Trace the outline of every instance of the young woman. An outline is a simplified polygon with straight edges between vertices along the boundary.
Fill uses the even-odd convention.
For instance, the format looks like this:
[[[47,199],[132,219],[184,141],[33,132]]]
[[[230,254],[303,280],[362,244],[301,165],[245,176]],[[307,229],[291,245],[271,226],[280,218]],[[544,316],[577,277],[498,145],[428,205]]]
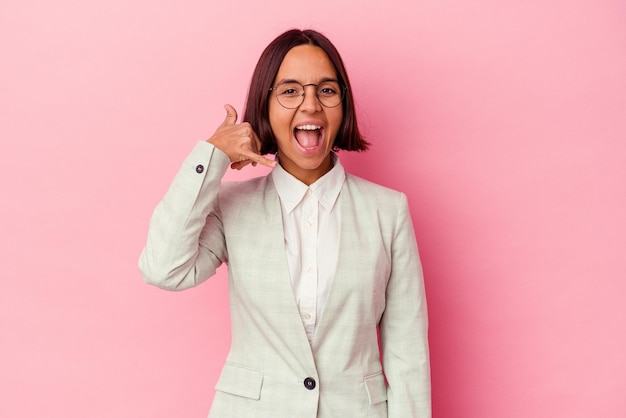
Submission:
[[[277,37],[262,54],[253,75],[243,123],[237,124],[237,112],[226,104],[226,118],[211,138],[196,145],[154,212],[140,267],[146,282],[172,291],[196,286],[214,274],[220,264],[228,263],[232,335],[232,345],[217,386],[209,418],[337,418],[425,418],[431,416],[426,304],[421,267],[405,195],[345,173],[335,150],[364,151],[368,145],[359,134],[348,76],[338,52],[326,36],[311,30],[291,30]],[[221,182],[228,167],[239,169],[249,164],[262,164],[274,168],[269,175],[237,183]],[[266,158],[267,154],[276,154],[276,161]]]

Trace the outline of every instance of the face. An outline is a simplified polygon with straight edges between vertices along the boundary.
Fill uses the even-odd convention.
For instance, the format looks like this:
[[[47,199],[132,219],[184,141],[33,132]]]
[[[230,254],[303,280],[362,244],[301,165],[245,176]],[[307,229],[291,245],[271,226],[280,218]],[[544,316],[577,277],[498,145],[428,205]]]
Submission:
[[[321,105],[316,95],[316,86],[306,86],[304,100],[300,106],[294,109],[287,109],[278,102],[277,93],[274,89],[269,99],[269,121],[277,143],[280,163],[285,170],[306,184],[312,184],[332,168],[330,153],[343,119],[342,105],[330,108]],[[325,52],[320,47],[309,45],[301,45],[293,48],[286,54],[274,81],[274,87],[288,80],[298,81],[301,85],[312,84],[316,85],[327,80],[337,80],[337,75],[333,65]]]

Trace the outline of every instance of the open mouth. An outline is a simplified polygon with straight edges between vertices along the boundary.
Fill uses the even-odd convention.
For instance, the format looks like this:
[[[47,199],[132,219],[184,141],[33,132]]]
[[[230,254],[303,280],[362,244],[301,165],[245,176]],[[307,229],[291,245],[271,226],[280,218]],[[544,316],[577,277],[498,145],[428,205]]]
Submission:
[[[308,151],[312,151],[318,148],[322,141],[324,128],[322,126],[310,124],[302,125],[294,127],[294,136],[297,142],[304,150]]]

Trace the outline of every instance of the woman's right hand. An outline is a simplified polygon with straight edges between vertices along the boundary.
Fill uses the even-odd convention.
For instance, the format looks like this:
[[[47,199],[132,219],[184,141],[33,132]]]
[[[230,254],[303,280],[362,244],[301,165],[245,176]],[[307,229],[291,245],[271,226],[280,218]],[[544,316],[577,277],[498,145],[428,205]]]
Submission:
[[[235,108],[226,103],[225,108],[227,113],[225,119],[212,136],[206,141],[212,144],[226,154],[231,161],[231,168],[239,170],[249,164],[255,165],[258,163],[272,168],[276,166],[277,162],[269,159],[259,154],[261,143],[257,135],[250,124],[246,122],[236,125],[237,115]]]

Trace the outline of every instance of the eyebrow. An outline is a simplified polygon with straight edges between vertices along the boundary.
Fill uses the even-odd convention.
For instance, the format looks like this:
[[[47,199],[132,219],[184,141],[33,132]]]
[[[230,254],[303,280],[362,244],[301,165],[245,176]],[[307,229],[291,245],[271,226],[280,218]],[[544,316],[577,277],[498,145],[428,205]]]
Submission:
[[[298,83],[302,85],[303,85],[303,83],[295,79],[283,79],[276,83],[275,85],[290,83]],[[325,77],[325,78],[320,79],[317,84],[320,84],[326,82],[335,82],[339,83],[338,79],[329,77]]]

